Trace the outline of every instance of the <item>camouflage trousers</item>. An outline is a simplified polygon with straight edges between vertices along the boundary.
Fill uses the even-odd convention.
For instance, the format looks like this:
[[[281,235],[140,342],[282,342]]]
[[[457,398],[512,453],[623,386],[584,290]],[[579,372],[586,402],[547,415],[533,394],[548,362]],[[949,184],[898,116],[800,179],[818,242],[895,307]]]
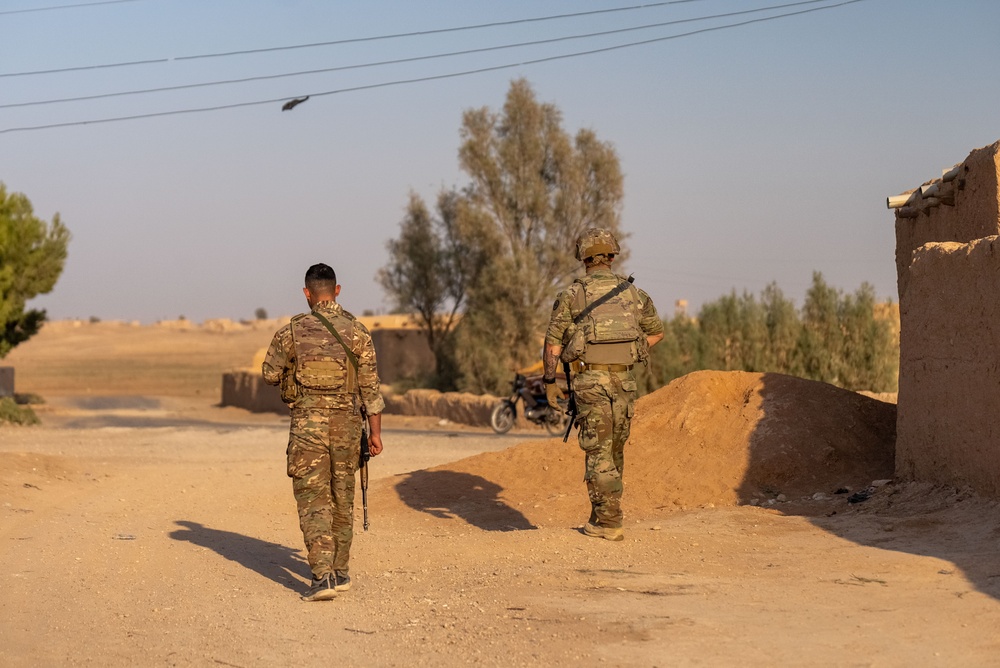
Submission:
[[[601,527],[617,528],[622,526],[621,500],[623,492],[624,448],[630,433],[630,422],[633,415],[637,388],[635,379],[631,372],[585,371],[573,379],[579,413],[579,445],[585,453],[585,479],[592,507],[590,522]]]
[[[287,474],[291,478],[302,532],[313,577],[317,579],[336,570],[348,572],[350,551],[353,535],[353,519],[355,488],[355,473],[359,465],[361,416],[351,409],[334,409],[296,408],[292,410],[287,457]]]

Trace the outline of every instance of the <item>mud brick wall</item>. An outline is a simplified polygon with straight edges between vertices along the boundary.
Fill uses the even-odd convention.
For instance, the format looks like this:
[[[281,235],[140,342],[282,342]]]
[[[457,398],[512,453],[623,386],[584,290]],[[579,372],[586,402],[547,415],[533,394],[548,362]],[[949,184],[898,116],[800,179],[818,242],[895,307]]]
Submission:
[[[223,374],[221,406],[231,406],[245,409],[254,412],[274,412],[287,416],[289,409],[281,400],[278,388],[264,383],[262,375],[259,371],[234,371]]]
[[[924,186],[947,186],[947,199],[914,197],[910,206],[896,211],[896,253],[900,306],[900,364],[897,423],[896,474],[900,478],[960,486],[970,485],[979,493],[1000,499],[1000,240],[1000,164],[998,143],[969,153],[952,182],[932,181]]]
[[[428,344],[426,336],[422,330],[414,329],[373,329],[371,333],[376,353],[380,379],[383,383],[392,384],[404,379],[419,379],[429,375],[435,371],[435,358]]]
[[[928,243],[917,250],[909,269],[909,285],[901,300],[901,367],[898,398],[896,472],[902,478],[937,482],[960,487],[968,484],[981,494],[1000,498],[1000,236],[991,236],[968,243]]]
[[[445,393],[428,389],[413,389],[401,394],[385,394],[386,412],[390,414],[421,416],[432,416],[458,423],[476,426],[488,426],[491,412],[501,399],[488,395],[476,395],[468,393],[449,392]],[[518,426],[528,426],[523,417],[523,405],[518,405]]]
[[[1000,191],[997,176],[1000,165],[1000,142],[972,151],[960,167],[959,173],[952,183],[939,185],[948,189],[953,201],[951,205],[926,206],[923,197],[915,198],[914,206],[919,212],[913,217],[896,216],[896,258],[898,286],[900,298],[905,292],[909,266],[914,252],[927,242],[966,242],[1000,233]]]
[[[14,367],[0,367],[0,397],[10,397],[14,395]]]
[[[480,426],[488,426],[490,413],[499,400],[497,397],[464,393],[442,393],[435,390],[415,389],[399,395],[385,391],[386,413],[399,415],[432,416],[458,423]],[[281,400],[278,388],[265,384],[260,373],[252,370],[227,372],[223,376],[221,405],[238,407],[254,412],[272,412],[287,416],[289,409]],[[519,416],[519,426],[526,426],[523,416]]]

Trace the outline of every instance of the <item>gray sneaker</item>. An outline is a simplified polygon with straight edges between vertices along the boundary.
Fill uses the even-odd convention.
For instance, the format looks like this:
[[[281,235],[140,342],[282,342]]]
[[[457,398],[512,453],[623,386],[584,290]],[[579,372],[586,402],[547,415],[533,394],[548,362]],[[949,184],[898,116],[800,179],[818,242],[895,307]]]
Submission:
[[[337,593],[335,585],[335,576],[332,574],[327,574],[318,579],[314,579],[310,587],[305,594],[301,597],[303,601],[319,601],[330,600],[336,597]]]
[[[333,578],[335,579],[334,590],[337,591],[348,591],[352,585],[351,579],[346,571],[335,571]]]

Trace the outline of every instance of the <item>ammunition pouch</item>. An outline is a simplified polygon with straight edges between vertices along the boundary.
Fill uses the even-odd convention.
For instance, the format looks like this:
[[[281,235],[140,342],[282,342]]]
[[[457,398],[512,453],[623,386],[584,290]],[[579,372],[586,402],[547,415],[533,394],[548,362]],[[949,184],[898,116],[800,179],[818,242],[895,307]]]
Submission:
[[[583,358],[587,348],[586,333],[584,329],[575,324],[571,324],[567,329],[564,335],[562,350],[560,356],[560,360],[565,363],[573,362]]]
[[[282,377],[279,385],[280,395],[283,402],[290,405],[294,403],[300,396],[300,392],[293,373],[285,373]]]

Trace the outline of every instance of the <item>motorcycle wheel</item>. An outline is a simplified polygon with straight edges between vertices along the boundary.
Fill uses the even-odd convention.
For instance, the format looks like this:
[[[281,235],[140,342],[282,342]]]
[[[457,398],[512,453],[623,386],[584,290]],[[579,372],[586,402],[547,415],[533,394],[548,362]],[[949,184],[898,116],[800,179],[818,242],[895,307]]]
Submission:
[[[513,427],[515,420],[515,412],[514,407],[508,400],[504,400],[495,407],[491,413],[490,420],[490,427],[498,434],[503,434],[508,432]]]

